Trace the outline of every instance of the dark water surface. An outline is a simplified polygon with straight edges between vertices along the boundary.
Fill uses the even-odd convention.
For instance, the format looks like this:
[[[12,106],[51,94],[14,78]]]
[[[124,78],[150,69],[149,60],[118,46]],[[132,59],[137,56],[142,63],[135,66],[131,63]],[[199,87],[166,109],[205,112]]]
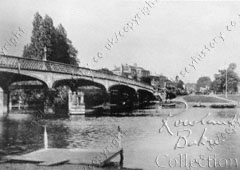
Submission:
[[[183,126],[175,127],[174,122],[179,120],[200,121],[204,116],[206,120],[222,121],[227,122],[233,119],[234,115],[238,115],[240,109],[227,109],[223,110],[204,108],[191,108],[180,114],[181,109],[137,110],[132,113],[133,116],[121,117],[88,117],[82,116],[58,119],[39,120],[32,122],[37,119],[32,115],[20,114],[10,114],[6,117],[0,118],[0,154],[12,154],[28,152],[39,149],[44,148],[43,136],[44,130],[43,125],[47,126],[49,148],[68,148],[103,149],[112,144],[114,139],[116,139],[117,127],[120,126],[124,132],[122,139],[122,143],[124,150],[124,167],[147,169],[164,169],[168,170],[193,169],[216,169],[220,170],[233,169],[240,169],[240,147],[239,124],[235,123],[235,127],[228,125],[217,125],[196,123],[194,126]],[[186,143],[196,140],[198,144],[202,135],[201,145],[198,146],[186,147]],[[166,121],[167,125],[163,127],[160,134],[159,129],[163,124],[162,120],[167,118],[170,113],[177,116],[169,117]],[[207,140],[214,139],[216,144],[210,150]],[[114,149],[118,149],[118,144],[114,144]],[[231,129],[232,132],[226,133],[226,129]],[[171,131],[172,135],[168,132],[166,127]],[[178,148],[174,148],[178,141]],[[218,138],[221,142],[217,143]],[[205,116],[210,113],[208,117]],[[224,132],[224,134],[219,133]]]

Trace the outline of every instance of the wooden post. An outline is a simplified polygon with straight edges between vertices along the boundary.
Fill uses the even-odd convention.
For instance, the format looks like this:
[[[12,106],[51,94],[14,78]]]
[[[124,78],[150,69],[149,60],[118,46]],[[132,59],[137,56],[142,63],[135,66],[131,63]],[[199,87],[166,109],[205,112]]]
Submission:
[[[44,149],[48,149],[48,137],[47,133],[46,126],[44,126]]]
[[[123,167],[123,163],[124,159],[123,152],[122,140],[121,135],[121,129],[119,125],[118,127],[118,132],[119,144],[120,150],[121,148],[119,155],[120,153],[120,160],[119,164],[121,168]]]
[[[112,155],[102,162],[100,166],[102,167],[106,165],[106,164],[110,162],[110,160],[111,160],[117,156],[118,156],[118,154],[120,155],[120,159],[119,164],[122,169],[123,165],[124,158],[122,145],[121,136],[121,129],[119,125],[118,127],[118,134],[119,142],[120,150],[116,152]]]
[[[72,105],[72,93],[70,89],[68,92],[68,113],[71,109]]]
[[[121,149],[120,152],[120,160],[119,164],[122,169],[123,166],[124,157],[123,153],[123,149]]]

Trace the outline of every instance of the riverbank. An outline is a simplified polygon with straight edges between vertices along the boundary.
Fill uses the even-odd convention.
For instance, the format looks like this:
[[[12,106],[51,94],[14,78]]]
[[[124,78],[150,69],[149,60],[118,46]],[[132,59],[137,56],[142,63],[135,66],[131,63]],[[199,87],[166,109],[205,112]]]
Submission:
[[[227,99],[235,101],[239,103],[240,103],[240,94],[228,94],[227,97]],[[225,95],[223,94],[219,95],[216,96],[220,97],[225,98]]]
[[[210,95],[189,95],[182,98],[187,102],[192,103],[230,103],[230,101],[226,99],[216,96]]]
[[[224,98],[216,95],[187,95],[189,96],[184,96],[183,99],[184,100],[188,103],[189,106],[198,107],[208,107],[219,108],[232,108],[236,106],[238,106],[239,103],[233,100]]]

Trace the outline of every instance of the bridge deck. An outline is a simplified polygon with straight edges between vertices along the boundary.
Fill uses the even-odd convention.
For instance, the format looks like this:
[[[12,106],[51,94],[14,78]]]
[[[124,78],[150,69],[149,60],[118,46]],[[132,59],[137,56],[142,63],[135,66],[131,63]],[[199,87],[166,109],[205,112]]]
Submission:
[[[94,79],[94,78],[98,79],[114,81],[115,82],[122,83],[126,85],[131,85],[142,88],[152,91],[154,90],[153,87],[147,84],[140,82],[124,77],[116,75],[108,74],[100,72],[97,70],[89,69],[91,68],[80,67],[72,65],[55,62],[49,61],[45,61],[33,59],[19,57],[11,56],[0,55],[0,67],[3,71],[7,71],[6,70],[10,71],[17,70],[19,74],[23,70],[38,72],[42,75],[42,72],[49,73],[53,73],[66,75],[70,75],[73,77],[86,77]]]

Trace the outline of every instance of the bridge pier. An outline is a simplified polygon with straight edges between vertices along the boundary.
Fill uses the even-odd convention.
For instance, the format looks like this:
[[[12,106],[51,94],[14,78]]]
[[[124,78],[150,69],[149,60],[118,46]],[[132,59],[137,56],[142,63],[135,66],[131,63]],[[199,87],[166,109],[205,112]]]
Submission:
[[[9,103],[8,108],[9,106],[8,112],[11,112],[12,110],[12,99],[10,91],[9,93],[9,97],[8,95],[9,101]],[[20,109],[19,108],[19,110],[20,110]]]
[[[44,113],[47,114],[55,114],[55,108],[54,101],[55,89],[47,89],[45,93],[46,94],[46,98],[44,104]]]
[[[103,104],[106,105],[107,105],[108,102],[110,105],[111,101],[111,95],[110,91],[107,90],[105,94],[104,100]]]
[[[80,115],[85,114],[85,108],[84,97],[84,93],[82,92],[73,92],[69,90],[68,95],[68,111],[70,115]]]
[[[3,89],[2,96],[1,94],[2,98],[2,105],[1,103],[2,107],[2,114],[1,112],[2,115],[5,114],[9,113],[11,109],[10,91],[6,89]]]
[[[140,104],[139,97],[139,93],[137,91],[136,96],[136,106],[138,109]]]

